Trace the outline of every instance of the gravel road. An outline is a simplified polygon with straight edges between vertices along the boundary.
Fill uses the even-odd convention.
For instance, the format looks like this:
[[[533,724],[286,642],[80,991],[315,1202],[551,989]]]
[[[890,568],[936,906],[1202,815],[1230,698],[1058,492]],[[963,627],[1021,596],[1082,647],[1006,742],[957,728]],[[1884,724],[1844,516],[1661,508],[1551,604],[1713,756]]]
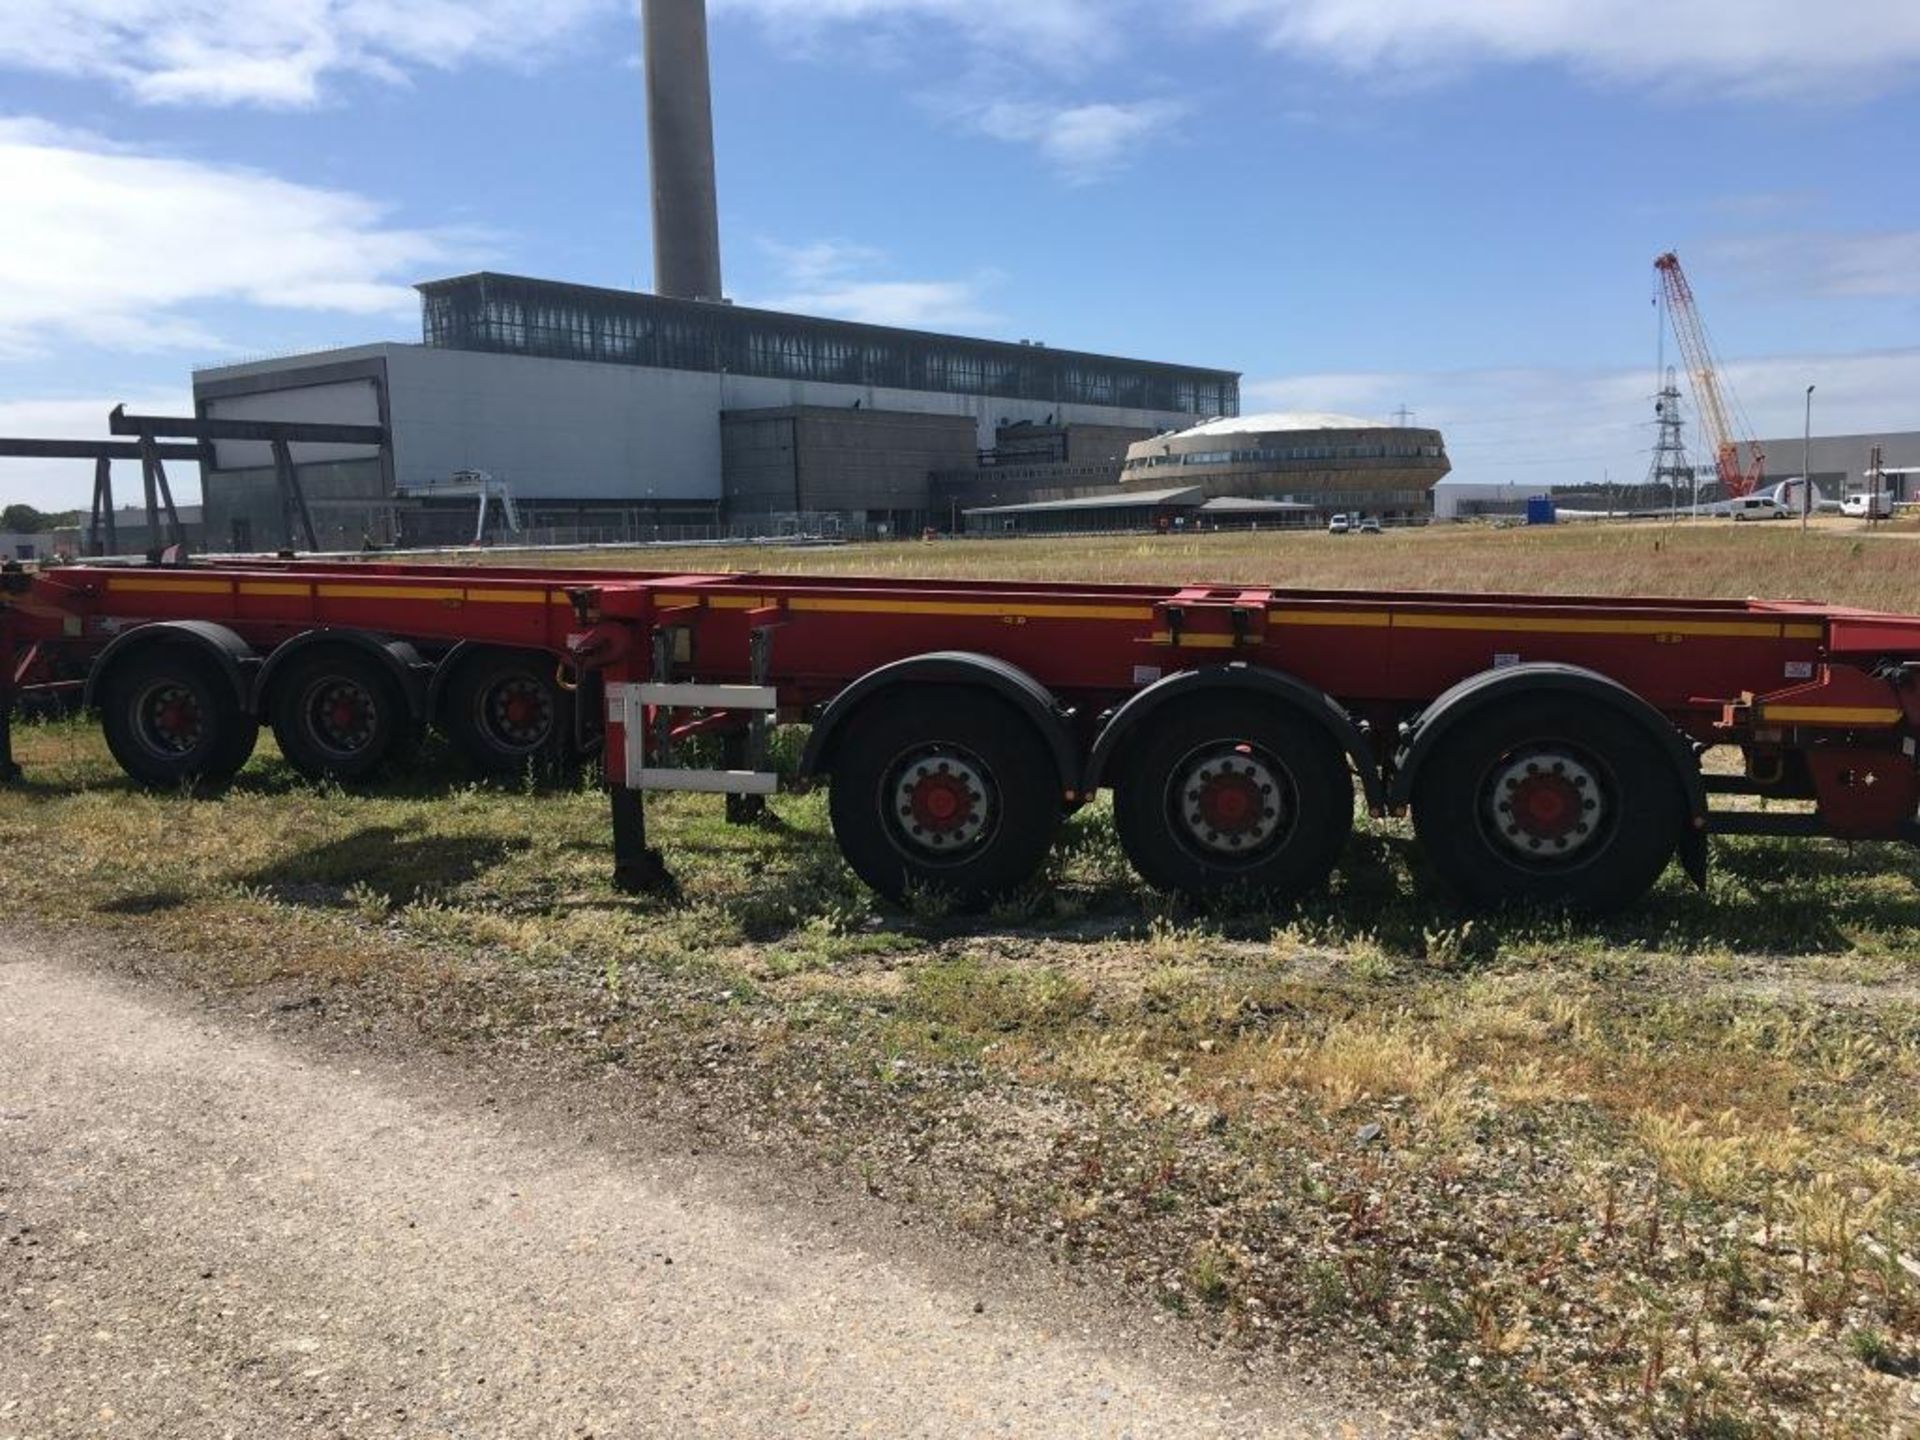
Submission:
[[[911,1253],[938,1244],[851,1216],[829,1224],[819,1203],[771,1196],[681,1147],[601,1144],[582,1133],[577,1115],[492,1103],[486,1076],[459,1060],[318,1045],[273,1034],[259,1021],[108,975],[49,946],[0,943],[0,1440],[54,1437],[559,1436],[1370,1436],[1380,1423],[1302,1385],[1295,1394],[1160,1341],[1149,1326],[1108,1316],[1061,1288],[985,1277],[981,1257]]]

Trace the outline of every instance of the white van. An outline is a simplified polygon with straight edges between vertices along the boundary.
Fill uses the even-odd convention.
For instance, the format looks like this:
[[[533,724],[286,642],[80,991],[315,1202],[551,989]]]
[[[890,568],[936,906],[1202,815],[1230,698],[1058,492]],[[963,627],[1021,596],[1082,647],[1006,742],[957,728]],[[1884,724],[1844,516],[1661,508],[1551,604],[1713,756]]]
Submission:
[[[1727,513],[1735,522],[1791,518],[1794,512],[1772,496],[1746,496],[1727,501]]]
[[[1843,501],[1841,507],[1842,514],[1849,517],[1886,519],[1891,518],[1894,512],[1893,498],[1890,494],[1883,492],[1878,494],[1860,493],[1848,495]]]

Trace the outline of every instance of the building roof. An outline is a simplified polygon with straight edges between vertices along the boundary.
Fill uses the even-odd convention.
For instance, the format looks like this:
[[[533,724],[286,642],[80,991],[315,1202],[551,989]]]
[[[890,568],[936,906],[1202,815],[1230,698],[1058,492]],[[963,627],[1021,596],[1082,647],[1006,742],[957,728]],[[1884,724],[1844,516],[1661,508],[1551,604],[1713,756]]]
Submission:
[[[1199,486],[1158,490],[1125,492],[1072,499],[1031,502],[1018,504],[967,509],[962,513],[969,515],[1029,514],[1122,508],[1165,506],[1198,506],[1202,492]]]
[[[419,283],[427,346],[630,364],[681,370],[858,384],[879,388],[973,394],[1181,414],[1201,414],[1238,409],[1238,372],[1056,349],[1041,343],[986,340],[487,272]]]
[[[1199,507],[1203,515],[1290,513],[1315,510],[1319,508],[1311,503],[1236,496],[1220,496],[1208,500]]]
[[[1303,412],[1268,412],[1250,415],[1222,417],[1178,433],[1174,438],[1275,433],[1326,429],[1341,430],[1363,430],[1393,428],[1380,421],[1336,413],[1307,411]]]

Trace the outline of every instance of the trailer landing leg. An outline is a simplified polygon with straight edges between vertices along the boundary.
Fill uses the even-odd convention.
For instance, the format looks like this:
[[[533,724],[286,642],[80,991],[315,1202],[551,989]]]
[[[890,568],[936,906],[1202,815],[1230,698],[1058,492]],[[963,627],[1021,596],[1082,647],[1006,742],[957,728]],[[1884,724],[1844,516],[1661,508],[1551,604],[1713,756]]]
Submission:
[[[678,888],[659,850],[647,847],[644,804],[641,792],[614,786],[610,790],[614,853],[614,888],[621,893],[678,897]]]
[[[11,732],[12,714],[16,699],[16,692],[6,672],[0,672],[0,784],[16,783],[23,778],[22,770],[13,758]],[[11,664],[11,655],[0,649],[0,663]]]
[[[24,777],[21,767],[14,761],[11,748],[11,696],[0,698],[0,784],[18,783]]]

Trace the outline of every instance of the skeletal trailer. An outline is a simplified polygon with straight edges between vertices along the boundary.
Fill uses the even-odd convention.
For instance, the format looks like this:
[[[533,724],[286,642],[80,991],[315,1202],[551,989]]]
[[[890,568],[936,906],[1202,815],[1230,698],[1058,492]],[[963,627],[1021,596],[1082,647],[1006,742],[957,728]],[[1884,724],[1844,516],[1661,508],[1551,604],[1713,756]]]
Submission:
[[[1357,793],[1372,814],[1410,814],[1432,868],[1467,903],[1541,902],[1600,912],[1632,903],[1675,857],[1703,884],[1712,834],[1920,840],[1920,619],[1804,603],[835,578],[241,559],[144,566],[78,564],[9,573],[0,584],[0,715],[24,692],[77,689],[128,775],[159,790],[226,782],[247,760],[263,723],[303,774],[361,783],[393,763],[423,727],[436,727],[481,771],[506,774],[597,752],[610,786],[616,880],[629,889],[668,883],[645,832],[644,791],[724,793],[733,819],[749,819],[778,786],[766,754],[772,724],[810,724],[801,775],[829,778],[832,827],[849,863],[874,889],[896,898],[919,886],[972,904],[1019,887],[1039,870],[1064,816],[1107,788],[1130,861],[1151,886],[1201,896],[1232,889],[1287,898],[1323,883],[1349,837]],[[1741,774],[1704,774],[1700,757],[1717,745],[1743,752]],[[1726,794],[1808,802],[1792,807],[1715,806]],[[13,769],[0,727],[0,772]]]

